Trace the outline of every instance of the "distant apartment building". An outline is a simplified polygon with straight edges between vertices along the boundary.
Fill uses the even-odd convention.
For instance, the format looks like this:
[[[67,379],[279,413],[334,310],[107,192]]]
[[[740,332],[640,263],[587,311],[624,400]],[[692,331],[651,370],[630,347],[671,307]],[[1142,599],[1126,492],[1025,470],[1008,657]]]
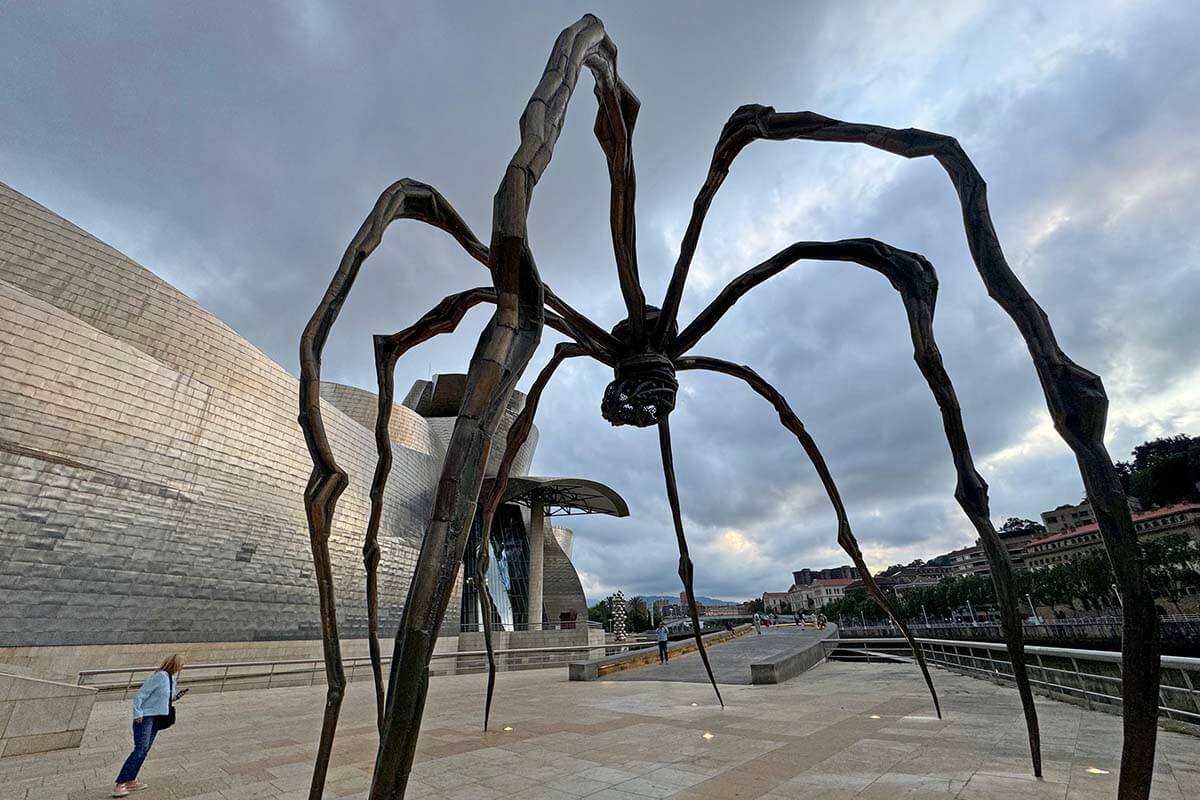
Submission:
[[[1077,505],[1064,504],[1054,509],[1040,514],[1044,526],[1048,535],[1058,534],[1066,530],[1095,525],[1096,521],[1090,501],[1086,499]],[[1130,509],[1135,513],[1139,512],[1143,509],[1135,498],[1129,498]]]
[[[985,575],[990,574],[990,569],[981,544],[977,544],[947,553],[949,563],[949,575],[953,577],[962,577],[974,575]]]
[[[792,607],[794,611],[800,611],[820,609],[832,602],[843,597],[847,588],[858,581],[857,577],[844,577],[844,578],[817,579],[805,585],[797,585],[788,593],[792,600]],[[854,570],[856,576],[858,571]]]
[[[737,605],[705,606],[700,604],[699,609],[699,616],[711,617],[728,616],[736,616],[740,613]]]
[[[951,575],[952,571],[950,567],[927,564],[910,564],[888,577],[891,589],[899,593],[921,588],[933,586],[943,579]],[[876,581],[883,588],[880,582],[883,576],[877,576]]]
[[[844,565],[839,567],[816,570],[805,568],[792,573],[795,586],[806,586],[820,580],[855,579],[860,577],[859,572],[856,568],[848,565]]]
[[[685,612],[678,604],[674,603],[667,599],[658,599],[654,601],[653,607],[656,617],[661,618],[675,618],[683,616]]]
[[[956,577],[990,575],[990,565],[980,540],[977,538],[974,545],[949,553],[949,576]],[[1031,543],[1036,541],[1036,536],[1045,534],[1026,531],[1011,533],[997,531],[1004,543],[1014,569],[1020,571],[1026,568],[1027,551]]]
[[[762,596],[763,604],[765,611],[772,613],[790,613],[793,609],[791,592],[764,592]]]
[[[1094,522],[1088,525],[1067,529],[1034,541],[1027,547],[1026,565],[1032,569],[1044,568],[1067,561],[1086,552],[1104,547],[1098,526]],[[1133,517],[1135,528],[1140,538],[1155,538],[1175,534],[1185,534],[1196,541],[1200,541],[1200,504],[1184,503],[1134,513]]]

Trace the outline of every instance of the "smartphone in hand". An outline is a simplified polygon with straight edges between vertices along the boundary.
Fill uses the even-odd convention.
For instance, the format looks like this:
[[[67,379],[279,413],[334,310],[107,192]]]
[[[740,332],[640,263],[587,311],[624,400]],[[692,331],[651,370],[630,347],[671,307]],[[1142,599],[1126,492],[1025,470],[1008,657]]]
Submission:
[[[182,698],[190,689],[186,687],[179,690],[176,695],[176,700]]]

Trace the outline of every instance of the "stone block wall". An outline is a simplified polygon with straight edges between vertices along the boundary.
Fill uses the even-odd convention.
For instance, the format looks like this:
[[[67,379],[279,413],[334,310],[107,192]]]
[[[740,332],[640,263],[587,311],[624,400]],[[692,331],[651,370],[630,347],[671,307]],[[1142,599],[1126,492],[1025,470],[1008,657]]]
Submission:
[[[0,672],[0,758],[78,747],[96,699],[96,690],[88,688]]]

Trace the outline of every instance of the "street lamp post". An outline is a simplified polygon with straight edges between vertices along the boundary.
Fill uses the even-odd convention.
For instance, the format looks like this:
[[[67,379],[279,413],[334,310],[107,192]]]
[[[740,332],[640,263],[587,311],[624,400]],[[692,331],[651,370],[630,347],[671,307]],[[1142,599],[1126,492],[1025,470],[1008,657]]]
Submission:
[[[976,624],[976,618],[973,609],[969,600],[967,600],[967,605],[971,618],[972,625]]]
[[[1119,607],[1123,608],[1123,600],[1118,589],[1117,585],[1115,583],[1111,585],[1115,595],[1118,601]]]
[[[1039,620],[1035,607],[1029,593],[1027,593],[1026,596],[1028,604],[1029,604],[1034,621],[1035,624],[1038,624]]]
[[[922,611],[924,619],[925,624],[928,628],[929,622],[927,612],[924,604],[922,604]]]

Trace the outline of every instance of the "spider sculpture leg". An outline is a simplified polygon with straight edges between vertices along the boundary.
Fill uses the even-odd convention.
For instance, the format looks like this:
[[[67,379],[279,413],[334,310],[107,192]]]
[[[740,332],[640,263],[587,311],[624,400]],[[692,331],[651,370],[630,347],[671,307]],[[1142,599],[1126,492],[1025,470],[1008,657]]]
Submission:
[[[368,612],[368,641],[375,682],[378,725],[382,729],[384,713],[384,694],[378,631],[378,611],[376,577],[379,560],[378,533],[382,515],[384,493],[392,462],[389,426],[394,399],[394,371],[399,358],[413,347],[437,335],[454,331],[468,310],[481,303],[496,303],[496,292],[490,287],[479,287],[446,297],[412,326],[389,336],[376,336],[374,340],[378,390],[378,407],[375,430],[378,459],[370,491],[371,506],[363,548]],[[576,328],[553,312],[545,312],[546,324],[572,338],[576,335]]]
[[[524,407],[508,431],[505,449],[488,497],[482,508],[481,534],[476,563],[476,583],[480,590],[482,625],[488,662],[488,678],[485,701],[483,729],[487,732],[493,698],[496,674],[496,666],[491,633],[491,609],[492,601],[486,577],[490,558],[490,533],[495,514],[501,504],[511,472],[512,464],[530,434],[543,390],[558,367],[565,359],[587,355],[586,350],[577,344],[558,344],[555,349],[553,356],[540,372],[527,394]],[[541,609],[529,608],[530,621],[536,616],[539,620]]]
[[[905,623],[894,611],[884,592],[878,586],[866,564],[849,522],[848,516],[833,477],[814,439],[780,393],[757,373],[748,367],[713,358],[697,356],[679,359],[676,364],[678,370],[699,369],[726,374],[741,379],[775,407],[783,425],[796,436],[816,470],[838,519],[838,543],[851,558],[859,572],[869,593],[900,629],[910,646],[931,695],[937,717],[941,718],[940,702],[922,651],[913,639]]]
[[[675,319],[694,248],[711,199],[738,153],[752,141],[796,139],[863,144],[907,158],[934,157],[944,169],[958,194],[967,241],[975,266],[989,293],[1015,323],[1029,349],[1055,428],[1074,454],[1123,600],[1122,669],[1123,742],[1118,800],[1148,800],[1153,775],[1161,665],[1158,621],[1127,499],[1103,440],[1108,404],[1100,377],[1072,361],[1059,347],[1046,314],[1009,267],[990,217],[984,180],[959,143],[952,137],[912,128],[899,130],[882,126],[843,122],[809,112],[779,113],[769,107],[750,105],[737,109],[723,129],[715,149],[708,176],[698,196],[655,331],[657,342],[664,343]]]
[[[389,224],[398,219],[415,219],[447,231],[474,257],[479,258],[478,242],[461,218],[434,188],[407,178],[396,182],[381,194],[372,211],[348,247],[324,295],[302,333],[300,344],[299,422],[314,466],[305,490],[305,505],[319,598],[324,658],[328,685],[320,739],[309,796],[314,800],[321,798],[345,684],[337,627],[335,596],[328,547],[337,502],[348,481],[346,473],[336,463],[321,416],[319,388],[322,349],[365,259],[377,248]]]
[[[702,636],[694,590],[694,568],[690,557],[682,520],[681,510],[674,468],[668,417],[663,417],[658,423],[660,447],[667,494],[670,507],[680,555],[679,559],[678,572],[684,587],[693,628],[693,633],[696,644],[707,674],[721,707],[724,708],[723,699],[712,671]]]
[[[1034,775],[1041,777],[1040,735],[1024,650],[1022,616],[1012,576],[1012,568],[1007,548],[991,522],[986,483],[975,469],[960,409],[951,379],[945,369],[934,335],[933,321],[938,283],[934,267],[923,257],[869,238],[830,242],[800,242],[791,246],[732,280],[679,336],[674,347],[679,351],[693,346],[745,293],[802,259],[841,260],[865,266],[885,276],[901,296],[909,319],[915,359],[941,411],[957,475],[956,500],[978,532],[988,558],[1001,614],[1001,625],[1025,717]]]
[[[466,392],[451,438],[434,500],[434,512],[423,542],[397,636],[385,704],[385,723],[369,795],[372,800],[396,800],[403,797],[413,759],[427,690],[427,668],[461,560],[480,491],[490,443],[516,382],[538,344],[542,327],[544,292],[527,243],[527,218],[533,190],[550,160],[565,117],[566,107],[582,67],[588,67],[595,78],[602,109],[607,111],[609,129],[628,139],[626,120],[608,111],[621,109],[622,85],[616,77],[615,49],[599,21],[589,14],[559,35],[542,78],[520,118],[521,143],[508,167],[495,198],[489,262],[497,295],[497,310],[480,339],[468,373]],[[632,169],[630,160],[622,169]]]

